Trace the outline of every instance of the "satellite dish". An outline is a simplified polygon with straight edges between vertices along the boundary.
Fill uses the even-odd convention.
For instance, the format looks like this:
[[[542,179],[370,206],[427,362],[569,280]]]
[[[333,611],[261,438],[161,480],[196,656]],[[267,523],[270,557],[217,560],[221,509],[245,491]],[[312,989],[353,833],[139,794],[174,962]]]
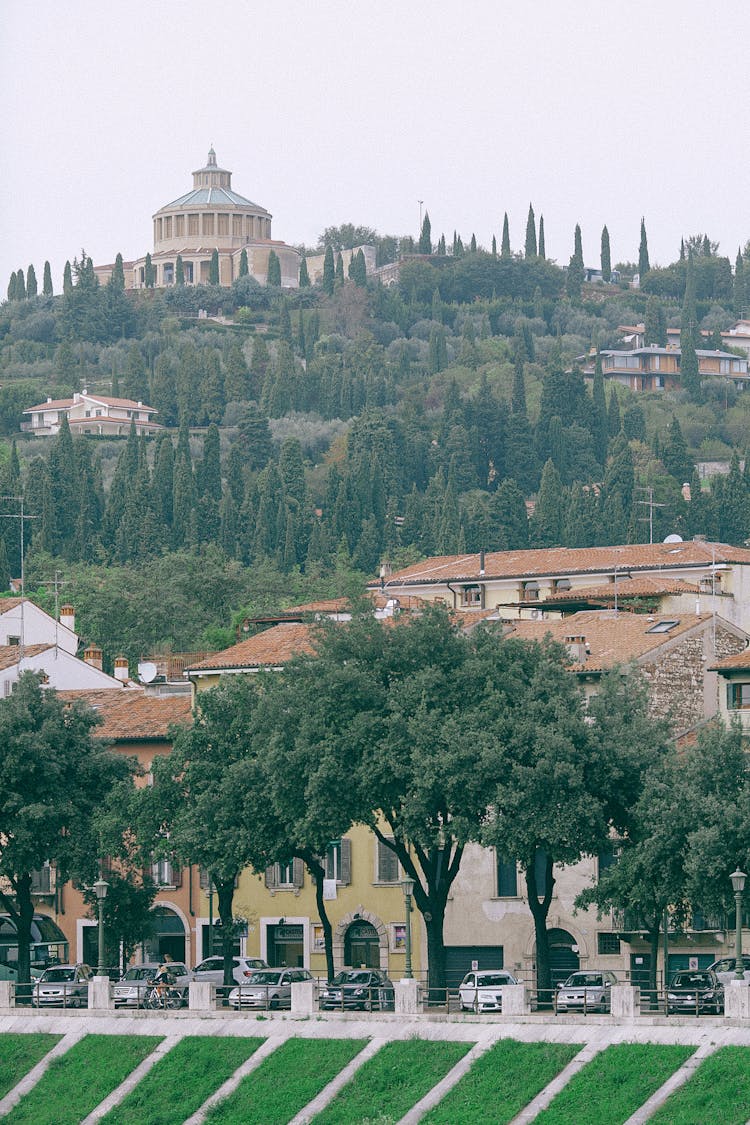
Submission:
[[[664,545],[665,544],[683,543],[683,538],[678,534],[669,534],[663,541]]]
[[[137,664],[138,675],[141,681],[145,683],[150,683],[156,678],[158,670],[156,665],[152,662],[148,661]]]

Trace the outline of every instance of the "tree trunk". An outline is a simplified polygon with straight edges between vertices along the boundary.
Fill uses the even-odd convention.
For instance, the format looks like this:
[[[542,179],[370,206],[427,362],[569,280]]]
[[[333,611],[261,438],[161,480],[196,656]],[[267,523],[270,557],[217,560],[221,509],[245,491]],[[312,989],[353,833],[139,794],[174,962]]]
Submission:
[[[554,883],[552,857],[547,855],[546,868],[546,884],[544,896],[540,901],[536,877],[535,861],[533,860],[525,866],[528,902],[534,922],[536,953],[536,980],[539,1005],[552,1003],[552,987],[547,920],[551,903]]]
[[[34,906],[31,894],[32,881],[30,873],[25,873],[10,880],[14,892],[13,896],[0,892],[0,900],[6,908],[16,932],[18,946],[17,961],[18,984],[29,984],[31,979],[30,966],[31,927],[34,915]]]
[[[323,892],[323,884],[325,876],[325,869],[317,857],[305,850],[299,853],[299,858],[304,861],[315,883],[316,895],[316,902],[324,936],[327,978],[329,981],[333,980],[335,973],[332,944],[332,927],[327,912]]]
[[[440,1003],[445,1001],[446,977],[445,966],[444,923],[445,905],[441,908],[433,904],[431,909],[424,914],[427,939],[427,957],[429,992],[428,1000],[432,1002]]]
[[[658,918],[650,926],[648,932],[650,951],[649,984],[649,988],[651,993],[652,1007],[658,1007],[657,970],[657,966],[661,928],[660,919]],[[665,992],[666,991],[667,967],[665,964],[664,971]]]
[[[219,915],[221,920],[222,932],[223,977],[225,986],[232,986],[235,982],[233,974],[233,946],[234,932],[233,901],[235,878],[231,878],[224,880],[213,879],[217,892]]]

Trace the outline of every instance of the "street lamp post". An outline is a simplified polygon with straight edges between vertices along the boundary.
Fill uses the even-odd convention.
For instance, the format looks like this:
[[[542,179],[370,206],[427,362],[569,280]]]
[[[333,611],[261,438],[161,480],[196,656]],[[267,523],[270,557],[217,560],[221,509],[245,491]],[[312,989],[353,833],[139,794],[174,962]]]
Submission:
[[[735,953],[735,980],[744,980],[744,967],[742,953],[742,910],[741,901],[747,875],[738,868],[730,876],[734,892],[736,912]]]
[[[109,889],[109,885],[105,880],[100,877],[93,885],[97,900],[98,910],[98,958],[97,975],[101,976],[105,974],[104,957],[104,926],[103,917],[104,903]]]
[[[415,880],[409,877],[407,877],[402,880],[401,884],[404,895],[405,903],[405,916],[406,924],[405,937],[406,941],[405,950],[405,971],[404,975],[405,979],[413,979],[411,955],[411,924],[410,919],[412,907],[412,896],[415,884]]]

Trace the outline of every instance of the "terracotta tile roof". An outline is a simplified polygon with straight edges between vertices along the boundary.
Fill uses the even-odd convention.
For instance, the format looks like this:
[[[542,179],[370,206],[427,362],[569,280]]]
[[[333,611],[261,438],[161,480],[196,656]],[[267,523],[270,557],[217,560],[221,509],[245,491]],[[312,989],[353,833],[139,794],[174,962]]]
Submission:
[[[663,568],[709,567],[713,562],[750,564],[750,550],[725,544],[691,540],[677,543],[639,544],[584,548],[555,548],[486,553],[484,575],[480,575],[480,557],[478,553],[431,558],[393,574],[386,580],[383,592],[409,584],[415,585],[478,580],[521,579],[525,577],[562,576],[577,573],[611,573],[617,565],[619,570],[656,570]],[[370,589],[381,587],[378,579],[367,584]]]
[[[3,598],[0,598],[0,615],[1,615],[10,610],[16,608],[25,602],[28,602],[28,599],[17,597],[7,597]]]
[[[620,612],[616,616],[612,610],[580,611],[560,620],[527,620],[513,621],[511,635],[527,640],[542,640],[548,633],[556,642],[563,643],[570,637],[584,637],[588,652],[585,664],[576,663],[571,666],[576,670],[601,671],[620,663],[640,660],[675,638],[713,619],[711,614],[648,615]],[[660,623],[678,620],[677,624],[666,632],[648,632]]]
[[[5,670],[16,665],[22,657],[30,657],[35,656],[43,652],[54,648],[54,644],[38,644],[34,645],[27,645],[22,648],[20,645],[0,646],[0,670]]]
[[[22,413],[28,413],[39,412],[47,410],[64,409],[72,407],[74,400],[71,398],[59,400],[52,400],[26,409]]]
[[[709,668],[709,670],[741,670],[750,669],[750,648],[749,648],[740,653],[722,658]]]
[[[662,595],[685,594],[699,595],[701,591],[699,585],[666,576],[644,575],[635,578],[617,577],[617,592],[618,600]],[[615,593],[614,581],[608,583],[557,591],[546,598],[544,602],[558,602],[588,600],[600,600],[613,601]]]
[[[241,668],[248,669],[277,666],[288,662],[295,654],[313,652],[310,626],[304,623],[282,622],[196,664],[186,668],[186,672],[203,672]]]
[[[160,697],[151,695],[139,689],[100,689],[102,690],[62,691],[57,694],[66,702],[83,701],[96,710],[103,718],[103,724],[94,729],[97,737],[115,741],[150,741],[167,739],[169,729],[173,724],[192,725],[192,707],[190,695],[184,694]]]
[[[286,608],[281,612],[286,615],[310,613],[333,614],[344,612],[350,607],[350,600],[346,597],[339,597],[330,599],[315,601]]]

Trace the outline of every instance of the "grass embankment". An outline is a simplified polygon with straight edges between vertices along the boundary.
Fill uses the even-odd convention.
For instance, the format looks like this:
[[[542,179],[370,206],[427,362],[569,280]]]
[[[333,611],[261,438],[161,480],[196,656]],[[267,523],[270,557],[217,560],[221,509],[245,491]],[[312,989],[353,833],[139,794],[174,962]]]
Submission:
[[[598,1055],[573,1077],[554,1099],[548,1108],[535,1117],[535,1125],[622,1125],[667,1079],[694,1051],[693,1046],[624,1043],[610,1046]]]
[[[243,1080],[235,1092],[209,1112],[206,1121],[223,1125],[284,1125],[307,1105],[351,1060],[366,1045],[366,1040],[322,1039],[301,1039],[293,1038],[281,1045],[254,1071]]]
[[[423,1118],[423,1125],[477,1125],[477,1122],[491,1120],[494,1125],[506,1125],[578,1054],[581,1045],[540,1042],[525,1043],[506,1039],[500,1041],[474,1063],[469,1071],[435,1108]]]
[[[418,1040],[406,1040],[386,1044],[373,1058],[369,1059],[327,1107],[315,1119],[316,1125],[361,1125],[366,1121],[397,1121],[438,1082],[467,1052],[473,1044],[467,1043]]]
[[[188,1037],[179,1041],[164,1057],[160,1059],[131,1093],[102,1120],[107,1125],[180,1125],[198,1109],[205,1101],[264,1041],[259,1038],[245,1038],[206,1036]]]
[[[0,1098],[4,1097],[56,1044],[60,1039],[61,1035],[47,1034],[2,1033],[0,1037]]]
[[[688,1082],[671,1096],[650,1120],[650,1125],[709,1125],[715,1121],[725,1125],[742,1125],[750,1119],[750,1047],[727,1046],[718,1050],[703,1061]]]
[[[151,1036],[87,1035],[63,1055],[53,1060],[39,1081],[3,1120],[9,1125],[75,1125],[86,1117],[161,1041],[159,1037]]]

